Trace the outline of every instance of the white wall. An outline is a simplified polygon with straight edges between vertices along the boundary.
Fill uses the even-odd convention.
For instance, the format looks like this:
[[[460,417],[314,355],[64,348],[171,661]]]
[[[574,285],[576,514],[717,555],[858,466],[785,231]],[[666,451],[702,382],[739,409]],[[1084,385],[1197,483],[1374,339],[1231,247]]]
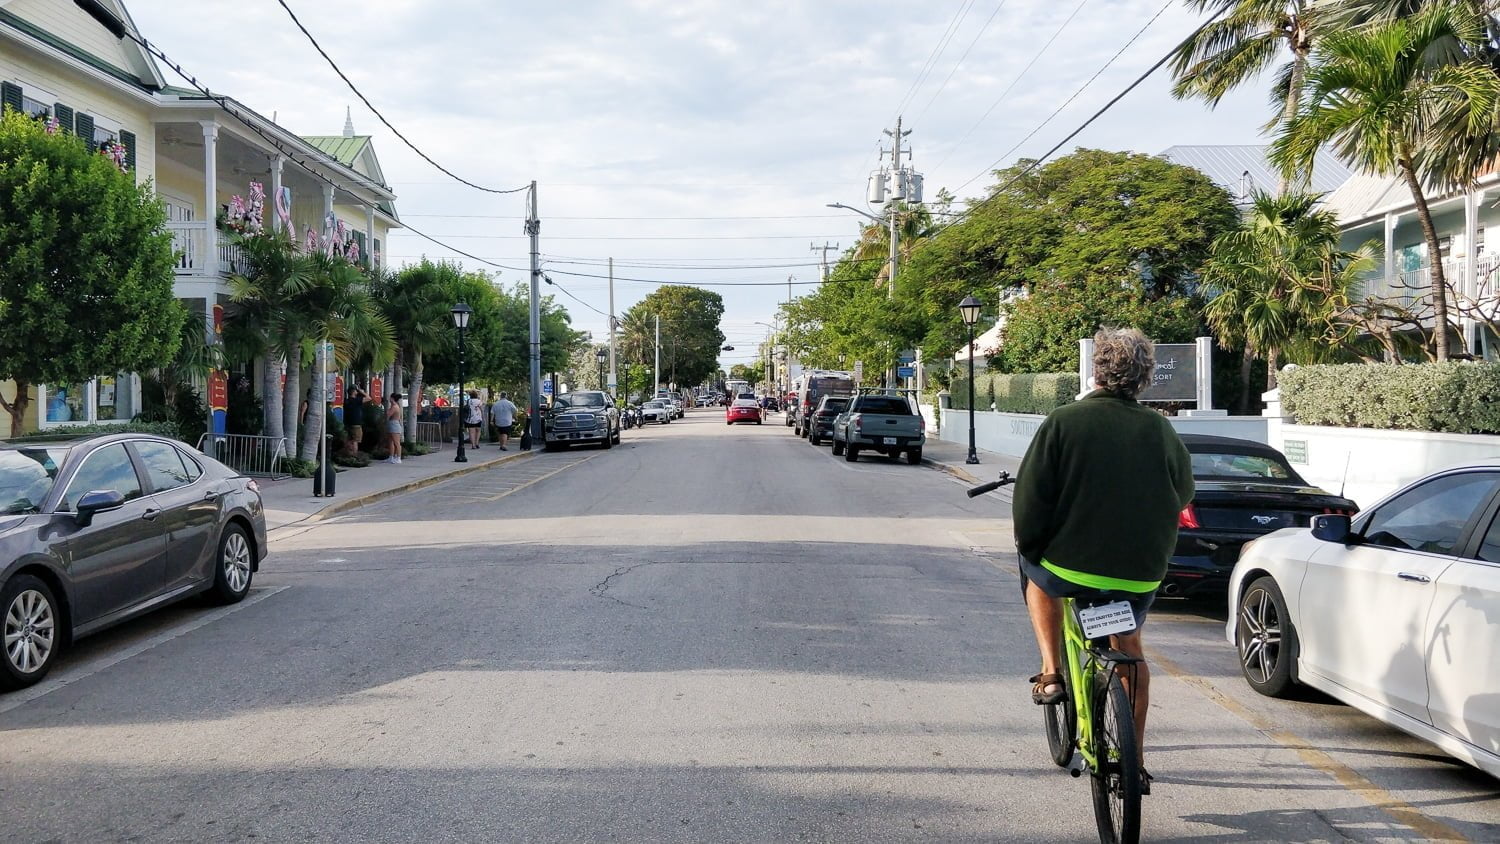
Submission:
[[[1368,508],[1396,489],[1423,476],[1459,463],[1500,457],[1500,436],[1446,434],[1415,431],[1385,430],[1278,424],[1273,426],[1274,446],[1287,455],[1294,468],[1310,482],[1336,494],[1340,489],[1363,508]]]
[[[1017,458],[1023,457],[1044,415],[976,411],[975,416],[975,432],[976,446],[983,450]],[[1269,442],[1269,420],[1262,417],[1174,417],[1169,420],[1179,432],[1205,434],[1240,438],[1265,443]],[[941,439],[967,446],[968,428],[968,411],[950,408],[943,411]]]

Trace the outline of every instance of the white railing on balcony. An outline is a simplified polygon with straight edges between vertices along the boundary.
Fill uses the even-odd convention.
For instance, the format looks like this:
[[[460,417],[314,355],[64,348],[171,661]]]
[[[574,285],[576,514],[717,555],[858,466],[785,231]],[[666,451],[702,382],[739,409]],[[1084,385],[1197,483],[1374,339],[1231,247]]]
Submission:
[[[196,222],[169,222],[165,225],[172,236],[172,246],[176,254],[175,268],[177,275],[200,276],[226,276],[241,268],[241,256],[239,248],[218,232],[209,228],[209,223]]]
[[[1365,295],[1386,300],[1406,308],[1413,308],[1423,301],[1430,301],[1431,284],[1430,265],[1395,273],[1389,280],[1383,274],[1371,277],[1365,284]],[[1466,258],[1462,257],[1448,259],[1443,262],[1444,279],[1449,291],[1449,301],[1455,300],[1454,291],[1463,292],[1462,299],[1481,302],[1494,299],[1500,290],[1500,257],[1482,254],[1477,261],[1477,289],[1467,293]]]

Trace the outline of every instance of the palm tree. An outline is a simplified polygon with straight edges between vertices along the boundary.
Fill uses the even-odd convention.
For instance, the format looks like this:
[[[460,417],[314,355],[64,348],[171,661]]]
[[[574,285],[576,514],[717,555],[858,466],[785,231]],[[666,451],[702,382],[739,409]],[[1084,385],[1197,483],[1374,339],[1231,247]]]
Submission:
[[[449,295],[443,283],[446,276],[457,277],[458,271],[450,265],[432,262],[424,259],[421,263],[405,268],[382,284],[379,305],[394,330],[400,355],[411,362],[411,380],[409,390],[414,398],[422,395],[425,368],[423,356],[451,342],[449,328],[451,321]],[[406,410],[406,430],[414,432],[420,401],[412,400]]]
[[[872,223],[864,227],[859,240],[848,259],[856,262],[866,271],[860,275],[874,274],[874,279],[883,284],[890,278],[890,229],[887,223]],[[897,246],[898,264],[904,264],[931,233],[932,221],[931,213],[926,207],[897,205],[898,242]]]
[[[1375,175],[1401,177],[1412,194],[1428,251],[1436,360],[1448,358],[1448,305],[1438,237],[1423,190],[1423,181],[1440,184],[1454,174],[1444,173],[1443,160],[1472,138],[1492,132],[1500,93],[1500,77],[1478,57],[1432,61],[1433,51],[1444,44],[1475,45],[1474,55],[1484,34],[1483,19],[1469,8],[1443,2],[1414,15],[1332,33],[1324,37],[1308,77],[1308,98],[1292,120],[1283,125],[1272,147],[1272,159],[1286,175],[1308,168],[1321,146],[1330,143],[1341,158]]]
[[[237,242],[244,262],[243,271],[234,273],[228,281],[232,299],[226,326],[226,343],[264,357],[262,396],[266,436],[288,439],[297,431],[300,363],[308,322],[300,301],[314,283],[314,269],[311,259],[300,251],[297,243],[285,234],[270,233],[241,237]]]
[[[1243,343],[1241,368],[1243,412],[1251,412],[1250,367],[1255,356],[1265,357],[1268,366],[1266,389],[1274,389],[1279,358],[1288,348],[1318,340],[1346,302],[1349,285],[1368,267],[1359,254],[1340,251],[1339,224],[1333,212],[1317,210],[1318,195],[1300,193],[1276,194],[1257,192],[1240,228],[1218,237],[1200,278],[1213,293],[1204,313],[1224,349]]]
[[[1295,113],[1301,99],[1314,43],[1333,24],[1335,4],[1313,0],[1185,0],[1188,7],[1199,12],[1211,11],[1217,16],[1174,53],[1172,68],[1176,80],[1172,93],[1178,99],[1199,98],[1214,108],[1229,92],[1272,67],[1286,51],[1291,58],[1278,69],[1271,96],[1279,114],[1270,124],[1286,123]],[[1287,187],[1283,177],[1282,191]]]
[[[365,273],[342,257],[318,254],[312,257],[315,284],[308,289],[302,299],[304,311],[309,317],[307,337],[333,344],[335,358],[330,366],[337,366],[359,357],[368,357],[376,368],[386,365],[394,356],[396,345],[395,334],[390,322],[371,295]],[[325,414],[320,415],[310,409],[303,430],[303,437],[298,457],[303,460],[313,460],[323,435]],[[321,363],[322,355],[315,353],[314,360]],[[315,367],[315,380],[321,367]],[[315,389],[322,389],[314,380]]]

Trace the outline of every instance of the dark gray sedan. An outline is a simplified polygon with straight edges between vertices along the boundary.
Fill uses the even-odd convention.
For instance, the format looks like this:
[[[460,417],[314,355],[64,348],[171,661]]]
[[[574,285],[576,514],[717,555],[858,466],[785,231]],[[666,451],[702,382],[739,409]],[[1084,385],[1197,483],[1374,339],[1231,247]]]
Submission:
[[[243,599],[266,551],[266,529],[260,493],[254,481],[174,440],[139,434],[113,434],[66,441],[0,444],[0,675],[0,691],[21,688],[42,680],[71,641],[177,600],[206,591],[215,602],[232,603]]]

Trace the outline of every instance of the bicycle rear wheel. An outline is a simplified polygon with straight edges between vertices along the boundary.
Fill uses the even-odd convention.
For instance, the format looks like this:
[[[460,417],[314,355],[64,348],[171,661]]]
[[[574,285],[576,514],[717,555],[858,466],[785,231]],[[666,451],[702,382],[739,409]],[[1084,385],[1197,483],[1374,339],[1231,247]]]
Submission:
[[[1091,783],[1097,827],[1102,844],[1137,844],[1140,835],[1141,793],[1140,768],[1132,707],[1119,676],[1112,670],[1095,691],[1093,751],[1100,767],[1092,772]]]
[[[1058,767],[1067,767],[1076,750],[1076,723],[1075,706],[1071,689],[1065,689],[1066,693],[1061,701],[1043,707],[1049,750],[1052,759]]]

